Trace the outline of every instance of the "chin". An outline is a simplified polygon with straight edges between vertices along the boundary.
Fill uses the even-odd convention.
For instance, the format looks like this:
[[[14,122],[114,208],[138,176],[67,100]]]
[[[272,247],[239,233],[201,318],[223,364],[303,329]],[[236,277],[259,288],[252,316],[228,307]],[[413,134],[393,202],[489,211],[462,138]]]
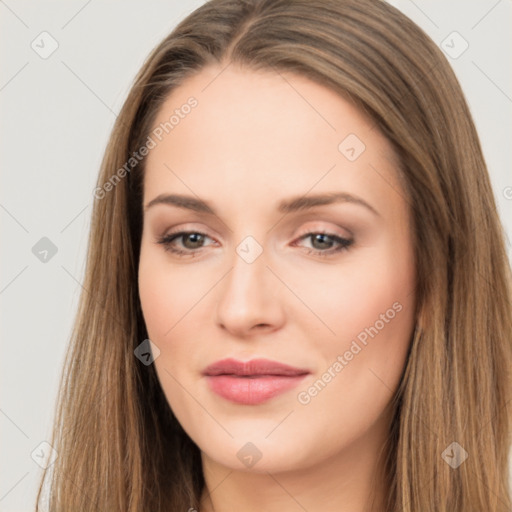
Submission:
[[[307,441],[301,436],[293,436],[288,434],[282,437],[272,434],[266,438],[268,430],[256,429],[253,420],[244,435],[234,435],[233,430],[229,430],[235,437],[227,439],[227,435],[223,435],[224,439],[215,439],[209,436],[207,442],[203,436],[195,442],[206,457],[215,463],[235,471],[258,473],[277,473],[305,469],[315,463],[315,457],[321,459],[329,454],[323,454],[317,443],[311,446],[317,446],[308,451]]]

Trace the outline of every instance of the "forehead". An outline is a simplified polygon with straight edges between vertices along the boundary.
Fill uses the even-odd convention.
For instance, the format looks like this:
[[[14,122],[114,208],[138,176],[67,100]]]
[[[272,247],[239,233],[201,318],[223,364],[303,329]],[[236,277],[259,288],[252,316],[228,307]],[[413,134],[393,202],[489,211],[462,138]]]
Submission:
[[[215,124],[216,132],[223,133],[223,129],[239,128],[254,136],[256,130],[262,129],[261,136],[271,131],[277,132],[278,127],[288,127],[285,137],[293,127],[292,134],[309,136],[314,133],[337,138],[350,128],[364,138],[366,132],[374,128],[373,120],[349,101],[334,91],[303,76],[289,72],[247,69],[230,64],[223,68],[219,66],[208,66],[187,79],[179,86],[172,91],[161,107],[153,125],[153,130],[171,121],[172,127],[167,128],[175,135],[184,130],[179,126],[193,123],[196,130],[204,125],[208,130]],[[186,106],[192,97],[198,104],[191,110]],[[183,122],[190,112],[192,121]]]
[[[144,184],[145,201],[162,192],[181,191],[210,197],[213,192],[239,197],[242,206],[244,196],[257,194],[263,200],[284,189],[291,194],[303,194],[313,187],[319,192],[343,188],[365,193],[369,197],[393,200],[393,188],[398,188],[395,156],[389,143],[379,132],[370,118],[334,91],[297,74],[243,69],[230,65],[226,67],[210,66],[189,78],[172,92],[159,110],[151,132],[156,144],[147,157]]]

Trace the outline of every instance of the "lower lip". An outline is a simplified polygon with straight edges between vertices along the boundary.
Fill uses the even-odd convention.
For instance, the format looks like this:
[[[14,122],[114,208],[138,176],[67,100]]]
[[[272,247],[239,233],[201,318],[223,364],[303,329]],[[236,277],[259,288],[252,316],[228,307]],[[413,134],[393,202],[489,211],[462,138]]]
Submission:
[[[248,405],[257,405],[263,403],[280,394],[298,385],[303,380],[306,374],[294,376],[275,376],[269,375],[254,377],[238,377],[231,375],[207,376],[207,380],[211,390],[220,396],[228,400],[239,404]]]

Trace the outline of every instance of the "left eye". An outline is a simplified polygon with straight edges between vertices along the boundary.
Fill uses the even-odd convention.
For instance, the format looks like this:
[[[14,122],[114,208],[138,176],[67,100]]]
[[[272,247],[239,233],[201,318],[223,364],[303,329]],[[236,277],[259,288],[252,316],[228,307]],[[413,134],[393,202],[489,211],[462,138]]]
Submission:
[[[347,239],[331,233],[315,232],[311,232],[302,236],[299,240],[310,239],[311,241],[312,248],[306,248],[308,253],[315,253],[321,255],[326,255],[339,252],[343,250],[347,250],[349,246],[353,243],[353,240]]]

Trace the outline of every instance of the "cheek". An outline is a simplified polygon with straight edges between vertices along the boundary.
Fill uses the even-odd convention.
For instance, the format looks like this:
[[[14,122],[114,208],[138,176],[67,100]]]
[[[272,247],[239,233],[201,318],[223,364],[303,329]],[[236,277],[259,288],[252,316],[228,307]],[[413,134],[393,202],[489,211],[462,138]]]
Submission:
[[[202,273],[201,278],[193,279],[198,273],[189,273],[181,267],[173,264],[156,251],[141,251],[141,258],[139,268],[139,293],[143,314],[149,337],[158,344],[162,343],[171,338],[176,330],[180,327],[181,323],[190,313],[194,314],[193,310],[212,286]]]
[[[201,355],[205,348],[201,341],[206,337],[200,335],[202,329],[211,323],[212,306],[208,301],[208,295],[217,280],[219,275],[197,270],[193,271],[169,261],[162,249],[155,251],[151,248],[141,251],[139,270],[139,293],[142,311],[149,339],[160,349],[160,355],[155,360],[155,366],[163,388],[168,398],[180,395],[180,389],[173,377],[184,383],[195,378],[195,374],[202,368]]]
[[[171,288],[165,275],[156,266],[152,266],[142,264],[139,271],[139,291],[141,306],[149,337],[160,347],[162,341],[165,337],[166,333],[173,327],[176,310],[176,295]]]
[[[139,270],[139,293],[142,311],[149,339],[159,348],[160,352],[154,363],[159,380],[168,403],[175,413],[179,413],[181,420],[188,424],[193,420],[189,415],[190,404],[187,400],[188,396],[178,382],[190,388],[190,365],[197,350],[195,333],[197,326],[197,313],[200,308],[194,308],[208,289],[207,283],[203,283],[200,290],[194,287],[190,280],[185,277],[186,273],[171,267],[169,263],[160,261],[162,255],[141,252]]]
[[[398,386],[405,364],[414,324],[414,308],[409,279],[396,270],[396,265],[390,264],[388,268],[380,267],[380,272],[353,272],[351,279],[340,280],[337,293],[334,288],[329,297],[324,295],[317,308],[324,306],[324,320],[336,333],[336,337],[328,336],[315,340],[318,352],[322,354],[323,363],[318,374],[299,390],[302,394],[297,397],[310,429],[321,429],[325,439],[339,439],[343,435],[345,443],[356,439],[373,426],[381,416]],[[329,422],[321,419],[327,415]],[[343,434],[339,432],[343,424]],[[331,446],[337,446],[334,440]]]
[[[414,296],[413,265],[409,256],[399,257],[392,250],[386,251],[385,247],[377,247],[348,256],[338,265],[326,265],[320,264],[308,272],[282,269],[281,275],[290,283],[295,293],[307,306],[310,311],[296,318],[305,332],[315,332],[317,346],[331,355],[333,349],[340,350],[358,336],[364,342],[366,329],[376,326],[379,332],[387,332],[392,340],[394,333],[410,327]]]
[[[384,407],[398,384],[403,370],[414,327],[414,269],[412,252],[405,248],[397,256],[396,247],[389,243],[389,249],[384,245],[346,260],[339,270],[327,269],[324,277],[319,273],[314,285],[302,276],[303,287],[308,286],[311,309],[335,335],[321,325],[319,321],[311,315],[308,321],[311,326],[315,322],[323,328],[322,335],[315,338],[314,342],[323,359],[320,373],[329,372],[335,376],[326,375],[326,392],[321,381],[317,387],[322,390],[322,396],[317,403],[319,409],[340,402],[345,406],[338,411],[362,410],[359,405],[364,404],[368,414],[379,414],[379,410]],[[302,328],[307,331],[305,319]]]

